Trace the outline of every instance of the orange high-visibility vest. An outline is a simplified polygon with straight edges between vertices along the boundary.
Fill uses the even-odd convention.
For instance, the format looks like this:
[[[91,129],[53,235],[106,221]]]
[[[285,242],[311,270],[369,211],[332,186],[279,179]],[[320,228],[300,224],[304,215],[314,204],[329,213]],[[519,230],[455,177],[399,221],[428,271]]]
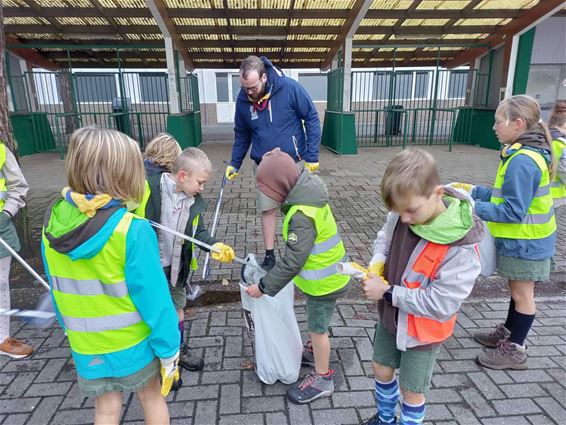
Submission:
[[[404,285],[408,288],[419,288],[425,280],[432,281],[450,246],[427,242],[424,248],[415,261],[410,271],[404,281]],[[443,323],[433,319],[422,317],[416,317],[412,314],[408,314],[408,327],[407,332],[408,336],[416,339],[424,344],[428,344],[442,342],[451,336],[456,322],[456,314]]]

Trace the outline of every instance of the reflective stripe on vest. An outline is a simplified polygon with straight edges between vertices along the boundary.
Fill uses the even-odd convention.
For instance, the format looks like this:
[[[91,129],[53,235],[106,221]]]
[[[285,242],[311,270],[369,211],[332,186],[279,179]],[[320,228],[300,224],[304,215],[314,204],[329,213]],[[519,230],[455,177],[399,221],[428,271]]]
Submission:
[[[292,281],[305,293],[316,296],[326,295],[342,288],[348,283],[349,277],[336,273],[336,264],[345,259],[345,250],[344,245],[338,233],[336,222],[329,205],[327,204],[323,207],[318,207],[299,205],[291,206],[284,219],[282,233],[287,243],[289,222],[296,212],[300,211],[314,221],[317,234],[313,247],[301,271]]]
[[[7,191],[5,175],[3,170],[6,160],[6,148],[3,142],[0,141],[0,211],[3,211],[4,204],[7,197]]]
[[[449,245],[443,245],[427,242],[425,246],[414,262],[409,272],[405,277],[403,282],[406,287],[413,289],[429,287],[430,281],[434,279],[438,268],[444,259],[449,248]],[[408,325],[407,332],[408,336],[416,339],[423,344],[428,344],[442,342],[452,335],[456,320],[456,314],[444,322],[424,317],[417,317],[408,313]]]
[[[521,223],[509,223],[487,222],[490,231],[494,237],[512,239],[541,239],[549,236],[556,231],[556,224],[552,197],[549,190],[550,186],[550,175],[546,162],[541,154],[528,149],[519,149],[508,158],[506,162],[501,162],[498,169],[490,202],[496,204],[500,204],[505,201],[501,191],[504,181],[507,168],[510,162],[516,155],[525,155],[531,158],[536,164],[541,172],[541,180],[526,214]]]
[[[48,239],[43,234],[43,242],[45,250],[45,258],[49,267],[53,297],[61,316],[72,350],[78,353],[89,355],[110,353],[132,347],[148,337],[150,330],[139,314],[129,295],[125,277],[126,238],[133,217],[132,213],[125,213],[102,249],[91,258],[73,260],[67,255],[57,252],[51,247]]]
[[[566,182],[562,182],[558,173],[556,173],[553,180],[551,187],[551,191],[555,206],[560,206],[566,204]],[[558,162],[566,149],[566,139],[562,138],[558,138],[553,140],[552,144],[553,156]]]

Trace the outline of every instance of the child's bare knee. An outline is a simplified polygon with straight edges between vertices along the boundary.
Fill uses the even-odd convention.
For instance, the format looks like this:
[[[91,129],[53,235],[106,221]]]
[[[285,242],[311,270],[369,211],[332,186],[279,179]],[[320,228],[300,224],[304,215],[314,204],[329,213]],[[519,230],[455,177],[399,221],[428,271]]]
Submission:
[[[403,400],[407,403],[414,405],[419,405],[425,402],[425,398],[423,393],[417,393],[406,390],[402,388],[401,387],[401,391],[403,396]]]
[[[375,378],[382,382],[387,382],[392,380],[395,372],[395,369],[391,368],[392,367],[385,366],[375,362],[372,362],[373,371],[374,371]]]

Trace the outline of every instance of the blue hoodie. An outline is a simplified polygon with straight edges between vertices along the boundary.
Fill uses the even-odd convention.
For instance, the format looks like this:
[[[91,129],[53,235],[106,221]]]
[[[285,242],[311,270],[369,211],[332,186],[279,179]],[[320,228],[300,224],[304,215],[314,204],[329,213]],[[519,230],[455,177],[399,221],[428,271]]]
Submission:
[[[507,168],[502,188],[504,203],[496,204],[490,202],[492,188],[476,185],[471,194],[475,201],[475,213],[484,221],[508,223],[521,223],[525,217],[540,183],[542,175],[540,170],[534,161],[525,155],[514,156]],[[546,260],[554,255],[556,236],[555,232],[546,238],[529,240],[523,239],[516,239],[496,238],[495,243],[498,254],[507,257],[514,257],[529,260]],[[526,132],[516,141],[523,144],[522,149],[530,149],[541,154],[549,165],[552,160],[549,145],[542,134],[537,132]],[[500,158],[503,163],[507,161],[514,150],[508,150],[506,155]]]
[[[260,57],[266,68],[267,77],[266,92],[271,91],[267,107],[261,111],[255,108],[244,90],[240,90],[236,103],[235,122],[235,138],[230,165],[239,169],[251,144],[250,158],[259,164],[263,155],[277,147],[291,156],[297,161],[301,159],[307,162],[318,162],[321,136],[320,120],[312,100],[304,88],[296,81],[285,76],[279,68],[274,67],[266,57]]]
[[[136,345],[127,349],[106,354],[88,355],[72,352],[78,375],[85,379],[95,379],[109,377],[123,377],[138,372],[156,358],[168,358],[176,354],[179,349],[180,336],[178,326],[178,318],[168,288],[168,284],[161,266],[156,235],[146,220],[134,218],[126,235],[125,265],[125,279],[129,294],[137,310],[151,331],[148,337]],[[100,209],[94,217],[85,221],[76,207],[69,207],[69,200],[59,200],[46,217],[44,233],[51,235],[50,246],[57,251],[66,253],[72,260],[92,258],[103,248],[119,222],[126,212],[125,208],[113,206],[107,209]],[[45,247],[42,240],[42,253],[46,274],[51,285],[51,278],[45,256]],[[61,326],[65,331],[65,326],[53,297],[55,313]],[[71,224],[69,217],[74,217]],[[53,234],[61,234],[57,238]],[[70,208],[76,208],[76,213]]]

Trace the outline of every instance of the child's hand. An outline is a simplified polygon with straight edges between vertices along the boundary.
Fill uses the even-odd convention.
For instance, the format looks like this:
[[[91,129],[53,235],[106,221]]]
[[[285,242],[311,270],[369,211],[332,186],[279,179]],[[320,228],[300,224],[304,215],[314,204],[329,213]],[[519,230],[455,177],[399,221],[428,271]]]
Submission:
[[[370,300],[378,301],[382,299],[384,294],[387,290],[389,285],[387,281],[380,276],[370,273],[367,280],[362,282],[362,286],[366,297]]]
[[[384,270],[384,263],[380,261],[376,261],[376,262],[370,264],[368,268],[368,272],[377,276],[383,276]]]
[[[263,294],[259,288],[259,284],[254,284],[252,285],[251,285],[246,288],[246,293],[247,291],[248,295],[254,298],[260,298]]]
[[[225,263],[230,263],[234,261],[235,255],[233,248],[223,243],[219,242],[215,244],[212,247],[220,252],[216,252],[212,251],[212,258],[220,262]]]

